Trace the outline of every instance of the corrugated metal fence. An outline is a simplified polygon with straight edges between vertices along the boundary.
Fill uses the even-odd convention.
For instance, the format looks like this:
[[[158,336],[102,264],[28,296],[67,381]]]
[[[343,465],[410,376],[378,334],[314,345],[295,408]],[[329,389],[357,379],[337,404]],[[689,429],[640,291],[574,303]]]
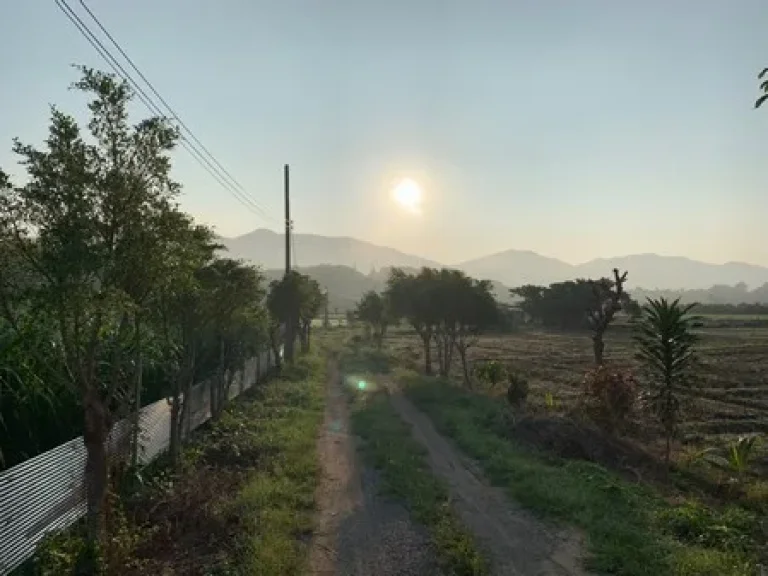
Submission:
[[[6,575],[33,555],[37,543],[49,532],[68,527],[85,514],[86,509],[84,469],[86,454],[83,438],[79,437],[0,473],[0,576]],[[165,398],[141,409],[139,416],[139,461],[147,464],[168,448],[170,440],[171,416],[170,404]],[[269,351],[265,351],[258,358],[254,357],[236,377],[228,394],[232,399],[261,379],[273,365],[273,358]],[[210,390],[208,381],[193,387],[190,394],[188,431],[192,431],[210,418]],[[116,423],[111,432],[109,442],[109,453],[125,455],[130,454],[131,418]]]

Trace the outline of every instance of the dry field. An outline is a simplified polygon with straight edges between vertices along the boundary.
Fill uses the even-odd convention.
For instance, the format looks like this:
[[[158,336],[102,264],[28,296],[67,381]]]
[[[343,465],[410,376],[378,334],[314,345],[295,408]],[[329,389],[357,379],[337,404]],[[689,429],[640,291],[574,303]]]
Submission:
[[[702,328],[699,349],[699,365],[696,376],[697,389],[692,390],[693,397],[685,405],[683,430],[687,442],[708,444],[724,442],[738,435],[757,432],[768,435],[768,328],[730,328]],[[543,404],[545,394],[549,391],[560,405],[567,406],[578,396],[581,378],[593,365],[591,342],[588,334],[569,333],[534,330],[524,330],[513,334],[482,337],[474,348],[469,351],[473,362],[493,359],[502,361],[528,379],[531,386],[530,402]],[[620,326],[606,335],[606,359],[610,364],[637,371],[639,367],[633,358],[634,352],[631,334],[627,327]],[[389,336],[387,346],[410,363],[420,363],[422,359],[420,342],[411,332],[397,330]]]

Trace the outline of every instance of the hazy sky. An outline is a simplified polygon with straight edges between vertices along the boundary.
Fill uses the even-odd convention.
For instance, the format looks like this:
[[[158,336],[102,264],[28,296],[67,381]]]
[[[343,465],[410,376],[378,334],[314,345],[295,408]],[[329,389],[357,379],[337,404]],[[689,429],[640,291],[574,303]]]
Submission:
[[[528,249],[569,261],[644,252],[683,255],[715,262],[739,260],[768,265],[768,110],[754,112],[758,71],[768,64],[768,3],[764,0],[655,0],[644,2],[605,0],[386,0],[88,0],[88,4],[191,129],[275,220],[268,222],[247,211],[182,150],[178,151],[176,177],[185,187],[184,207],[228,236],[263,227],[277,228],[282,217],[282,164],[292,164],[294,221],[298,232],[354,236],[450,263],[510,248]],[[84,103],[66,87],[76,77],[71,62],[107,67],[51,0],[4,0],[0,20],[0,166],[16,171],[10,149],[12,136],[37,143],[45,136],[49,102],[80,114]],[[393,204],[388,190],[399,177],[415,178],[426,191],[421,216],[410,214]],[[87,18],[77,0],[68,2]]]

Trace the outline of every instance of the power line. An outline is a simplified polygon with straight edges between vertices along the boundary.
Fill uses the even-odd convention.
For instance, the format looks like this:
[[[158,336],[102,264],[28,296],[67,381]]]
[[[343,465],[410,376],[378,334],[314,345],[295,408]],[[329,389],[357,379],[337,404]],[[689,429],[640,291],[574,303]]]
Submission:
[[[126,59],[170,111],[173,116],[192,137],[203,150],[213,159],[213,163],[187,138],[182,133],[180,142],[182,146],[223,188],[229,192],[248,209],[254,214],[271,221],[276,221],[246,193],[244,188],[229,174],[181,120],[133,63],[87,7],[81,1],[81,3],[103,31],[117,47]],[[99,54],[111,67],[116,74],[133,87],[142,103],[154,114],[163,117],[167,117],[153,100],[116,59],[69,5],[66,0],[55,0],[58,7]],[[222,171],[238,185],[236,187],[222,175]]]
[[[132,68],[146,84],[152,92],[166,108],[170,112],[172,116],[179,124],[210,158],[216,166],[228,179],[228,181],[253,202],[266,218],[272,219],[258,204],[255,200],[248,196],[248,192],[216,158],[198,138],[157,90],[141,71],[121,46],[103,25],[96,16],[85,3],[84,0],[79,0],[81,5],[101,30],[117,49]]]

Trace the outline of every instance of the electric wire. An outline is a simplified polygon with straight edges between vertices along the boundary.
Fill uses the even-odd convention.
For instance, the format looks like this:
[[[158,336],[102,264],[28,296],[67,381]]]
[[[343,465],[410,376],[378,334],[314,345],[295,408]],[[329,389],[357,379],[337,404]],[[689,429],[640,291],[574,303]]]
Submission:
[[[257,216],[275,222],[276,220],[272,217],[247,194],[238,182],[239,188],[228,181],[221,173],[222,168],[217,168],[216,164],[220,165],[213,156],[200,142],[169,106],[165,100],[160,97],[173,116],[213,160],[215,164],[210,161],[189,139],[182,134],[180,144],[223,188],[229,192],[248,209]],[[59,8],[98,53],[110,66],[116,74],[133,87],[139,100],[147,107],[149,111],[161,117],[167,117],[153,100],[146,92],[133,78],[94,34],[65,0],[54,0]],[[118,48],[145,81],[149,84],[145,76],[138,71],[122,49]],[[102,30],[114,41],[103,26],[97,21]],[[235,183],[234,178],[224,170]],[[94,15],[88,10],[89,14],[95,19]],[[158,93],[151,87],[156,94]]]

